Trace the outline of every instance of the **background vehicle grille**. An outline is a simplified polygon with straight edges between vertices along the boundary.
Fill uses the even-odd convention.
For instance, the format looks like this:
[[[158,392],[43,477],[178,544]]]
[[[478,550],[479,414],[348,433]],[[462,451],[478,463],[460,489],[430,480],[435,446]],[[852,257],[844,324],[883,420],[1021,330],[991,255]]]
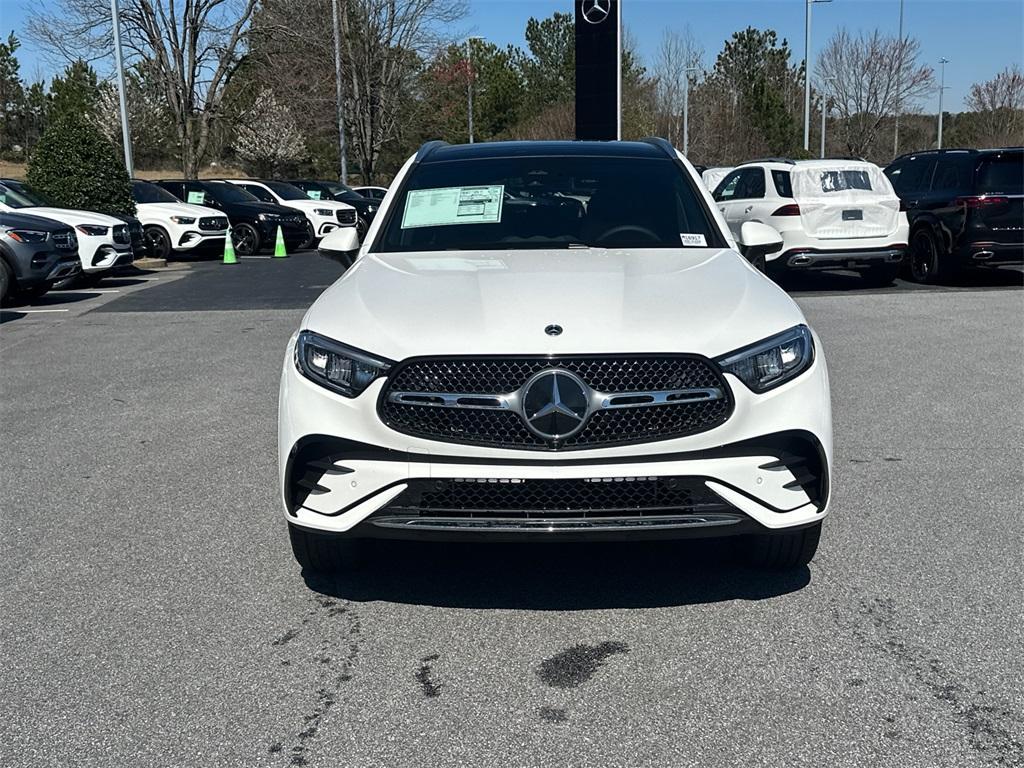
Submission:
[[[200,217],[198,224],[200,230],[211,231],[221,231],[227,229],[228,225],[228,220],[223,217]]]
[[[60,250],[71,250],[77,246],[77,239],[71,230],[55,232],[52,237],[55,247]]]
[[[127,225],[114,225],[112,237],[114,242],[118,244],[124,244],[126,245],[130,243],[130,237]]]
[[[356,211],[353,209],[339,209],[336,213],[338,222],[344,224],[355,224],[356,220]]]
[[[705,486],[702,478],[682,477],[639,477],[576,479],[458,479],[438,481],[416,480],[381,513],[386,514],[402,513],[422,516],[492,518],[524,517],[544,518],[673,515],[728,510],[732,509]]]
[[[520,415],[512,411],[436,407],[388,401],[387,394],[392,391],[494,395],[518,391],[533,375],[544,369],[561,368],[577,374],[590,388],[603,393],[642,392],[717,387],[728,394],[728,387],[713,364],[700,356],[661,356],[477,358],[414,360],[398,367],[391,375],[381,397],[379,409],[382,420],[392,428],[405,433],[434,440],[523,449],[578,449],[625,443],[670,439],[709,430],[725,422],[732,410],[731,397],[699,402],[616,408],[596,411],[579,432],[557,446],[529,431]]]

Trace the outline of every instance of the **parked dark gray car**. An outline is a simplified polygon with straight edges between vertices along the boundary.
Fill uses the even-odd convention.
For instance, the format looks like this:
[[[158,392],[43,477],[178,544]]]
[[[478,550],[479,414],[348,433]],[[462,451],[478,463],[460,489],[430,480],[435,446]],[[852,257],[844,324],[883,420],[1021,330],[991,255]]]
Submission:
[[[22,298],[32,298],[44,294],[58,281],[76,275],[81,271],[77,238],[72,228],[55,220],[31,215],[0,212],[0,303],[16,293]]]

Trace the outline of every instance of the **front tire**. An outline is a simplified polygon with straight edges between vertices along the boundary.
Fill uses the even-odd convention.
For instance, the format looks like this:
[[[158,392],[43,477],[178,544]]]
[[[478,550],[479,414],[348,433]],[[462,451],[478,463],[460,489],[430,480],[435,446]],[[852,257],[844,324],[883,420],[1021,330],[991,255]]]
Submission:
[[[749,538],[747,556],[748,562],[756,567],[774,570],[790,570],[805,566],[811,562],[816,552],[820,538],[822,525],[820,522],[809,527],[793,531],[782,531],[766,534],[755,534]]]
[[[305,237],[298,247],[298,250],[306,250],[312,247],[316,240],[316,234],[312,223],[307,220],[306,225]]]
[[[7,263],[0,257],[0,305],[9,297],[13,283],[13,275]]]
[[[328,574],[357,569],[361,563],[361,556],[365,543],[358,539],[352,539],[330,534],[321,533],[289,524],[289,535],[294,558],[304,570],[320,574]]]
[[[167,260],[172,255],[172,249],[170,237],[168,233],[163,227],[153,225],[145,228],[144,232],[146,241],[150,251],[150,255],[154,258]]]
[[[955,276],[956,270],[949,262],[947,253],[932,231],[926,227],[922,227],[914,232],[911,238],[908,267],[909,278],[915,282],[923,284],[934,284],[944,282]]]
[[[249,224],[243,223],[231,228],[231,235],[234,248],[237,255],[242,256],[250,256],[258,252],[261,246],[261,239],[259,234],[255,228]]]

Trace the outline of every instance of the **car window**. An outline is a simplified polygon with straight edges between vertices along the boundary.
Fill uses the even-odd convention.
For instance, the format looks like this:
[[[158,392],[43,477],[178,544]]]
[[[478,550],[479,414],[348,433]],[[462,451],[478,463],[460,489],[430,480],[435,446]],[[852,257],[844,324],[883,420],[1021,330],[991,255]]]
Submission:
[[[902,195],[917,193],[928,189],[931,178],[931,172],[934,167],[935,159],[928,157],[919,157],[908,159],[888,168],[886,172],[897,194]]]
[[[308,199],[307,195],[301,189],[290,183],[284,182],[268,181],[263,183],[280,198],[284,200],[299,200]]]
[[[751,199],[764,198],[766,189],[764,170],[760,167],[744,169],[736,198]]]
[[[723,178],[714,192],[713,197],[716,201],[727,201],[736,197],[737,189],[742,175],[742,171],[733,171]]]
[[[953,192],[964,189],[968,183],[967,173],[968,169],[965,165],[962,157],[944,157],[937,160],[931,186],[931,191],[944,191]]]
[[[11,186],[4,184],[0,184],[0,202],[12,208],[23,208],[44,205],[41,201],[38,201],[30,195],[15,189]]]
[[[158,182],[158,186],[166,190],[178,200],[183,200],[183,185],[179,182],[165,182]]]
[[[789,171],[779,170],[772,170],[771,174],[776,191],[780,197],[793,198],[791,179],[791,175]]]
[[[238,186],[261,201],[271,203],[275,203],[276,201],[272,194],[268,191],[257,185],[249,184],[239,184]]]
[[[390,210],[374,251],[489,250],[594,247],[677,248],[684,245],[721,247],[724,242],[689,178],[673,160],[575,156],[539,156],[422,163],[412,169]]]
[[[976,194],[988,194],[997,193],[1007,195],[1024,195],[1024,153],[1011,153],[1003,155],[983,158],[979,164],[978,168],[976,190]]]
[[[132,181],[132,196],[136,203],[175,203],[179,200],[168,191],[154,184],[140,181]]]
[[[227,182],[206,182],[203,186],[197,185],[198,189],[205,189],[208,198],[212,198],[221,203],[250,203],[260,201],[256,197],[240,187]]]

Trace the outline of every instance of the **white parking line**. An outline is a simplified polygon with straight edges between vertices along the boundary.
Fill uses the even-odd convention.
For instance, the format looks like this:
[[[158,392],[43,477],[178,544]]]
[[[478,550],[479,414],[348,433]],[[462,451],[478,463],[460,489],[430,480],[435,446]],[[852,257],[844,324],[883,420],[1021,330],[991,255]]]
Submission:
[[[12,310],[6,309],[0,311],[6,313],[45,313],[64,312],[68,312],[68,309],[22,309]]]
[[[80,293],[103,294],[109,294],[120,293],[121,291],[117,289],[89,289],[80,289],[65,291],[63,293]]]

